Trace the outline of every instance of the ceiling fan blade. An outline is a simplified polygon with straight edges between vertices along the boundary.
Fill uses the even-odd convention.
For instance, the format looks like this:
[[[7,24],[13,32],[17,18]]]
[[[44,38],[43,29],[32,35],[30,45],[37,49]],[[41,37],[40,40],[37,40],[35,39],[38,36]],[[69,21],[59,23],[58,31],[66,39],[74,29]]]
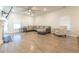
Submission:
[[[42,12],[42,10],[30,10],[33,12]]]

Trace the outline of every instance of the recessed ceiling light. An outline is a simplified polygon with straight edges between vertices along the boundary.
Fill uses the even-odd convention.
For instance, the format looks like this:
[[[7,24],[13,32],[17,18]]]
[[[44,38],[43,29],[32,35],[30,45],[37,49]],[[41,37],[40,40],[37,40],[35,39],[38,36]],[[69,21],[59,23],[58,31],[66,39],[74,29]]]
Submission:
[[[31,10],[28,11],[31,12]]]
[[[47,8],[43,8],[44,11],[47,11]]]

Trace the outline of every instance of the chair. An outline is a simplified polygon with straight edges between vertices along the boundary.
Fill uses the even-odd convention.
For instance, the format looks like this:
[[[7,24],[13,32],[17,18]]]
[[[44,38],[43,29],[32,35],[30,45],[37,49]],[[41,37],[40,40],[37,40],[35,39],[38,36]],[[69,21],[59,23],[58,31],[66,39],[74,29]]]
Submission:
[[[59,36],[66,36],[67,31],[67,27],[65,26],[60,26],[59,28],[55,28],[54,31],[54,33],[52,34]]]

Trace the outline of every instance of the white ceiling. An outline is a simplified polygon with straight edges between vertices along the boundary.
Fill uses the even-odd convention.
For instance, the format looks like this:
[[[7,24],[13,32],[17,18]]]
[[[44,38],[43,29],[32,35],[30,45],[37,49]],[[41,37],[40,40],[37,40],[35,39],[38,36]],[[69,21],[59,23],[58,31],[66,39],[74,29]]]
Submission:
[[[13,13],[20,14],[28,14],[29,10],[31,10],[31,14],[37,15],[41,15],[52,11],[58,10],[64,8],[63,6],[14,6],[12,10]],[[2,9],[6,12],[10,12],[9,11],[11,7],[12,6],[6,6]]]
[[[15,13],[16,13],[20,14],[18,13],[27,14],[28,13],[28,9],[31,9],[33,14],[35,15],[39,15],[44,14],[48,12],[49,12],[61,9],[62,8],[64,7],[60,6],[29,6],[31,7],[27,6],[18,6],[13,8]]]

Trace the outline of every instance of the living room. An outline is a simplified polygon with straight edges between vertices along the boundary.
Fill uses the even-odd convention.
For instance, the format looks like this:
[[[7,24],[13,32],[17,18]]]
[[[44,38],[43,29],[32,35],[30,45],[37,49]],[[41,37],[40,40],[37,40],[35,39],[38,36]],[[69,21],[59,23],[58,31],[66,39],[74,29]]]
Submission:
[[[1,38],[1,46],[2,46],[0,50],[0,52],[79,52],[78,49],[79,46],[78,45],[79,43],[77,37],[78,39],[79,33],[79,27],[78,29],[79,21],[79,11],[78,13],[79,7],[67,6],[7,6],[2,9],[1,10],[1,18],[0,22],[4,25],[1,26],[2,30],[1,29],[2,34],[0,34]],[[5,50],[5,47],[8,43],[8,46]],[[8,39],[6,40],[7,36],[8,38],[9,36],[10,40]],[[14,47],[9,47],[14,45],[16,46]],[[68,40],[68,42],[66,41],[64,40]],[[43,44],[44,46],[41,45]],[[21,48],[20,46],[21,44]],[[25,41],[22,41],[23,40]],[[13,43],[14,42],[16,43]],[[45,48],[47,49],[44,49]]]

